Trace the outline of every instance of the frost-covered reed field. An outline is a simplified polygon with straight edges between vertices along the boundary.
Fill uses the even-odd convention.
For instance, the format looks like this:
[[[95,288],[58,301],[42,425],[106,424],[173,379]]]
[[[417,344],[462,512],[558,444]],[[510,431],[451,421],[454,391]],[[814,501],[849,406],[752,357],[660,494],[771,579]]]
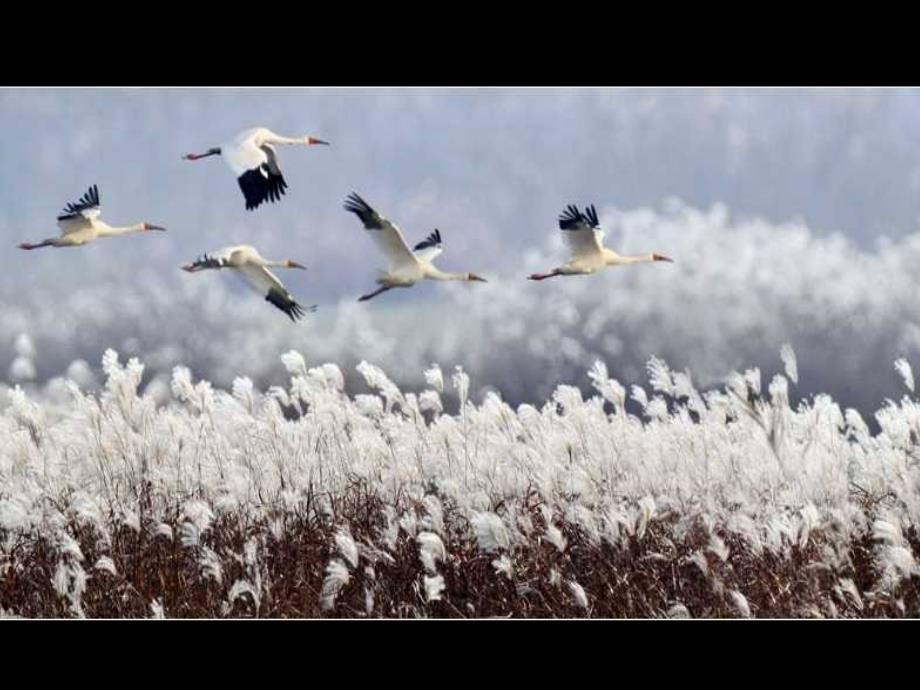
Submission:
[[[423,391],[402,391],[378,367],[362,362],[357,369],[374,394],[350,393],[341,370],[332,364],[310,368],[296,351],[282,356],[290,384],[260,392],[242,376],[226,392],[175,368],[168,402],[140,390],[144,365],[108,350],[103,359],[105,386],[97,395],[62,380],[60,395],[35,398],[16,387],[0,417],[0,607],[4,616],[45,617],[896,617],[920,615],[920,410],[908,361],[894,364],[907,386],[901,401],[889,401],[874,414],[880,431],[873,434],[860,414],[821,394],[791,406],[798,373],[794,352],[783,347],[784,374],[763,382],[758,369],[732,375],[721,388],[697,391],[689,373],[673,371],[660,359],[648,361],[646,387],[623,388],[600,361],[586,374],[595,393],[587,398],[573,385],[559,385],[545,404],[510,407],[493,392],[473,401],[465,372],[428,368]]]

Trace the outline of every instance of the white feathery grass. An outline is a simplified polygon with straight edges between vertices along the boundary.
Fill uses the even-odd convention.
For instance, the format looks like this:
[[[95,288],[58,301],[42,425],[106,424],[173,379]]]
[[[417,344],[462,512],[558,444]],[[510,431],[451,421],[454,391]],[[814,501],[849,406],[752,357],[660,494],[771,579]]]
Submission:
[[[325,611],[331,610],[335,605],[335,601],[340,591],[350,580],[350,576],[348,568],[343,562],[337,559],[334,559],[328,563],[326,570],[326,576],[323,582],[320,598],[321,607]]]
[[[588,598],[582,586],[577,582],[573,580],[569,580],[566,584],[567,584],[569,591],[576,602],[581,608],[587,609],[589,606]]]
[[[156,598],[150,602],[151,618],[154,619],[165,619],[165,610],[161,600]]]
[[[94,566],[95,570],[106,572],[114,576],[118,575],[114,561],[108,556],[100,556]]]
[[[440,367],[436,364],[432,364],[430,368],[424,371],[424,376],[426,383],[434,388],[439,393],[443,393],[444,389],[444,383],[443,374]]]
[[[430,573],[435,573],[437,570],[437,563],[446,559],[447,555],[445,547],[441,538],[438,534],[431,532],[420,532],[417,537],[419,548],[419,555],[424,568]]]
[[[857,609],[861,611],[864,609],[864,603],[857,587],[851,578],[841,578],[838,583],[840,591],[847,594],[852,602],[856,605]]]
[[[740,615],[745,618],[750,618],[752,615],[746,597],[740,592],[736,590],[728,592],[732,602]]]
[[[559,528],[552,524],[547,526],[546,535],[547,540],[560,552],[564,552],[566,548],[567,544],[566,540]]]
[[[780,353],[781,359],[783,363],[785,371],[790,380],[797,384],[798,382],[798,369],[796,355],[791,345],[786,343],[781,346]]]
[[[488,512],[478,512],[471,515],[470,522],[476,535],[480,550],[486,552],[493,552],[502,549],[507,549],[510,545],[510,538],[506,526],[498,515]]]
[[[513,577],[513,566],[511,560],[507,555],[504,554],[493,560],[491,563],[497,574],[502,574],[511,580]]]
[[[730,552],[729,548],[719,536],[714,533],[710,535],[710,539],[707,551],[716,555],[720,561],[724,562],[728,559]]]
[[[238,599],[247,594],[251,597],[257,611],[261,603],[261,597],[259,591],[252,584],[245,580],[239,579],[233,583],[228,594],[228,603],[232,604]]]
[[[439,575],[431,576],[424,575],[423,580],[426,597],[426,601],[430,602],[442,600],[441,593],[445,590],[446,586],[443,576]]]
[[[286,369],[291,375],[298,376],[305,376],[307,373],[306,363],[303,357],[298,351],[291,350],[281,355],[281,360]]]
[[[334,539],[337,548],[339,552],[345,559],[351,569],[357,568],[359,555],[358,548],[351,535],[344,531],[340,530],[335,534]]]
[[[8,375],[10,380],[17,382],[33,381],[37,376],[37,372],[34,363],[29,357],[17,356],[10,365]]]
[[[668,610],[666,614],[668,618],[677,619],[688,619],[693,618],[685,605],[679,602],[672,605]]]
[[[911,392],[915,392],[915,384],[911,366],[907,359],[902,357],[895,361],[894,366],[897,371],[901,376],[906,386]]]
[[[247,585],[260,594],[259,539],[282,541],[292,512],[343,526],[345,517],[336,497],[353,486],[368,487],[383,506],[380,529],[357,542],[347,527],[333,533],[333,558],[326,567],[321,604],[328,612],[342,589],[365,565],[382,578],[411,538],[419,556],[416,577],[435,577],[446,562],[475,546],[498,576],[550,583],[563,591],[577,548],[640,549],[650,566],[680,553],[733,608],[746,615],[732,589],[741,585],[722,575],[740,566],[747,552],[787,560],[797,548],[819,554],[837,611],[824,604],[815,611],[828,616],[896,609],[896,600],[913,601],[901,590],[919,570],[909,539],[920,522],[915,441],[920,431],[920,406],[908,396],[886,403],[873,417],[873,430],[854,409],[845,410],[824,395],[790,405],[785,376],[775,376],[762,396],[759,369],[733,375],[718,390],[696,391],[690,373],[675,373],[662,359],[649,362],[653,400],[637,385],[630,390],[645,414],[626,413],[625,392],[599,360],[586,378],[596,393],[587,397],[575,386],[559,385],[544,404],[512,407],[456,368],[449,381],[463,407],[447,414],[432,402],[443,387],[443,374],[427,373],[430,397],[400,391],[381,369],[363,362],[358,369],[373,393],[352,395],[338,369],[324,365],[305,370],[295,356],[288,357],[291,385],[263,395],[239,377],[230,392],[193,379],[189,369],[175,368],[171,381],[174,398],[160,403],[140,392],[145,367],[133,359],[122,365],[114,349],[103,356],[104,388],[52,398],[30,386],[6,389],[7,406],[0,409],[0,530],[9,545],[43,535],[55,546],[48,573],[53,588],[74,615],[83,615],[85,589],[114,571],[113,544],[120,528],[179,542],[209,588],[216,583],[247,599]],[[875,539],[872,584],[852,574],[851,548],[868,530]],[[231,555],[214,533],[229,523],[266,526]],[[554,545],[545,571],[530,573],[525,556],[541,538]],[[579,572],[585,595],[597,610],[604,595]],[[360,582],[380,608],[381,582],[369,576]],[[74,538],[73,525],[95,531],[92,547]],[[794,381],[798,374],[785,355],[786,376]],[[285,395],[294,411],[277,404]],[[97,561],[84,564],[84,550]]]

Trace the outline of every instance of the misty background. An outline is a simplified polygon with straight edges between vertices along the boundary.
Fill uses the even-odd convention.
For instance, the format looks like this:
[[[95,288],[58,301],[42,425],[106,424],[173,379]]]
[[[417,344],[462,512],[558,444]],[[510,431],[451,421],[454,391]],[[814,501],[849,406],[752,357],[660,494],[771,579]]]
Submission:
[[[732,369],[758,365],[766,381],[782,368],[779,347],[787,341],[796,349],[800,379],[792,399],[823,392],[866,413],[905,391],[892,361],[903,355],[916,366],[920,337],[916,287],[920,253],[920,89],[351,89],[0,89],[0,124],[5,134],[0,181],[0,381],[46,390],[66,375],[89,387],[101,380],[100,361],[107,346],[144,361],[151,392],[165,393],[173,365],[188,365],[194,375],[228,387],[236,376],[250,376],[262,388],[288,379],[279,355],[294,348],[313,366],[333,361],[350,375],[361,359],[377,364],[399,384],[420,389],[427,365],[461,366],[471,375],[474,394],[496,389],[511,403],[543,401],[560,382],[590,388],[586,372],[597,358],[624,384],[644,382],[644,364],[653,355],[690,372],[701,387],[719,384]],[[399,226],[411,245],[438,227],[444,239],[443,270],[477,272],[489,284],[422,284],[358,304],[387,263],[342,201],[353,190]],[[280,162],[290,189],[280,202],[247,212],[234,176],[219,157],[189,163],[180,156],[220,145],[252,125],[290,136],[312,135],[332,142],[331,147],[280,147]],[[625,253],[664,252],[676,263],[609,269],[601,274],[532,283],[525,276],[568,260],[555,219],[567,203],[597,204],[608,246]],[[294,259],[310,269],[278,273],[296,299],[320,309],[295,325],[229,273],[184,274],[177,266],[205,252],[236,243],[254,244],[268,259]],[[98,183],[104,220],[114,225],[146,221],[166,226],[169,233],[101,240],[84,248],[20,251],[15,244],[56,236],[55,215]]]

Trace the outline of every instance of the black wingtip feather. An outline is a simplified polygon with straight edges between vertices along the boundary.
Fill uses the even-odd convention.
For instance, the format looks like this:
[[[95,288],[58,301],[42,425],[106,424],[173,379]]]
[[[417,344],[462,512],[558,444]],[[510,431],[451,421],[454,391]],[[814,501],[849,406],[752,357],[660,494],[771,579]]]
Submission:
[[[359,215],[362,213],[372,213],[373,209],[357,193],[353,192],[348,196],[344,205],[344,208]]]
[[[586,215],[590,223],[593,228],[599,228],[599,221],[595,206],[592,204],[586,208]]]
[[[303,317],[307,311],[313,312],[317,309],[315,304],[305,310],[302,306],[292,299],[290,295],[271,289],[265,299],[269,302],[288,315],[292,322],[296,322],[298,318]]]
[[[217,269],[227,266],[226,262],[222,259],[216,258],[209,254],[203,254],[188,266],[193,269]]]
[[[282,174],[273,174],[267,165],[263,164],[262,166],[247,171],[238,177],[238,182],[246,202],[246,210],[252,211],[265,202],[278,202],[288,186]]]
[[[439,245],[441,244],[441,236],[439,230],[435,229],[425,240],[415,245],[413,249],[415,251]]]
[[[585,221],[585,218],[575,205],[567,205],[566,211],[559,216],[559,228],[565,230],[572,229],[578,226],[580,222]]]
[[[373,208],[356,193],[352,192],[347,198],[344,204],[344,209],[357,215],[364,225],[366,229],[379,229],[383,227],[378,215]]]
[[[94,183],[87,191],[77,202],[71,202],[67,204],[57,219],[62,220],[74,217],[85,210],[98,207],[100,202],[99,201],[98,187]]]

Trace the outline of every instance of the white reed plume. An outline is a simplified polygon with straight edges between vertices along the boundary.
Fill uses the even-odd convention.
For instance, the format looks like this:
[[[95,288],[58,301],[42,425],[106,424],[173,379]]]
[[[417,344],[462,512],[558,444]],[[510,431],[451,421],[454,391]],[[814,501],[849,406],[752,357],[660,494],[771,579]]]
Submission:
[[[798,382],[798,372],[796,355],[791,345],[787,343],[781,345],[780,354],[786,373],[790,380],[797,384]]]
[[[903,357],[896,360],[894,364],[895,368],[901,376],[905,384],[910,391],[914,392],[915,388],[914,379],[911,366],[907,360]]]

